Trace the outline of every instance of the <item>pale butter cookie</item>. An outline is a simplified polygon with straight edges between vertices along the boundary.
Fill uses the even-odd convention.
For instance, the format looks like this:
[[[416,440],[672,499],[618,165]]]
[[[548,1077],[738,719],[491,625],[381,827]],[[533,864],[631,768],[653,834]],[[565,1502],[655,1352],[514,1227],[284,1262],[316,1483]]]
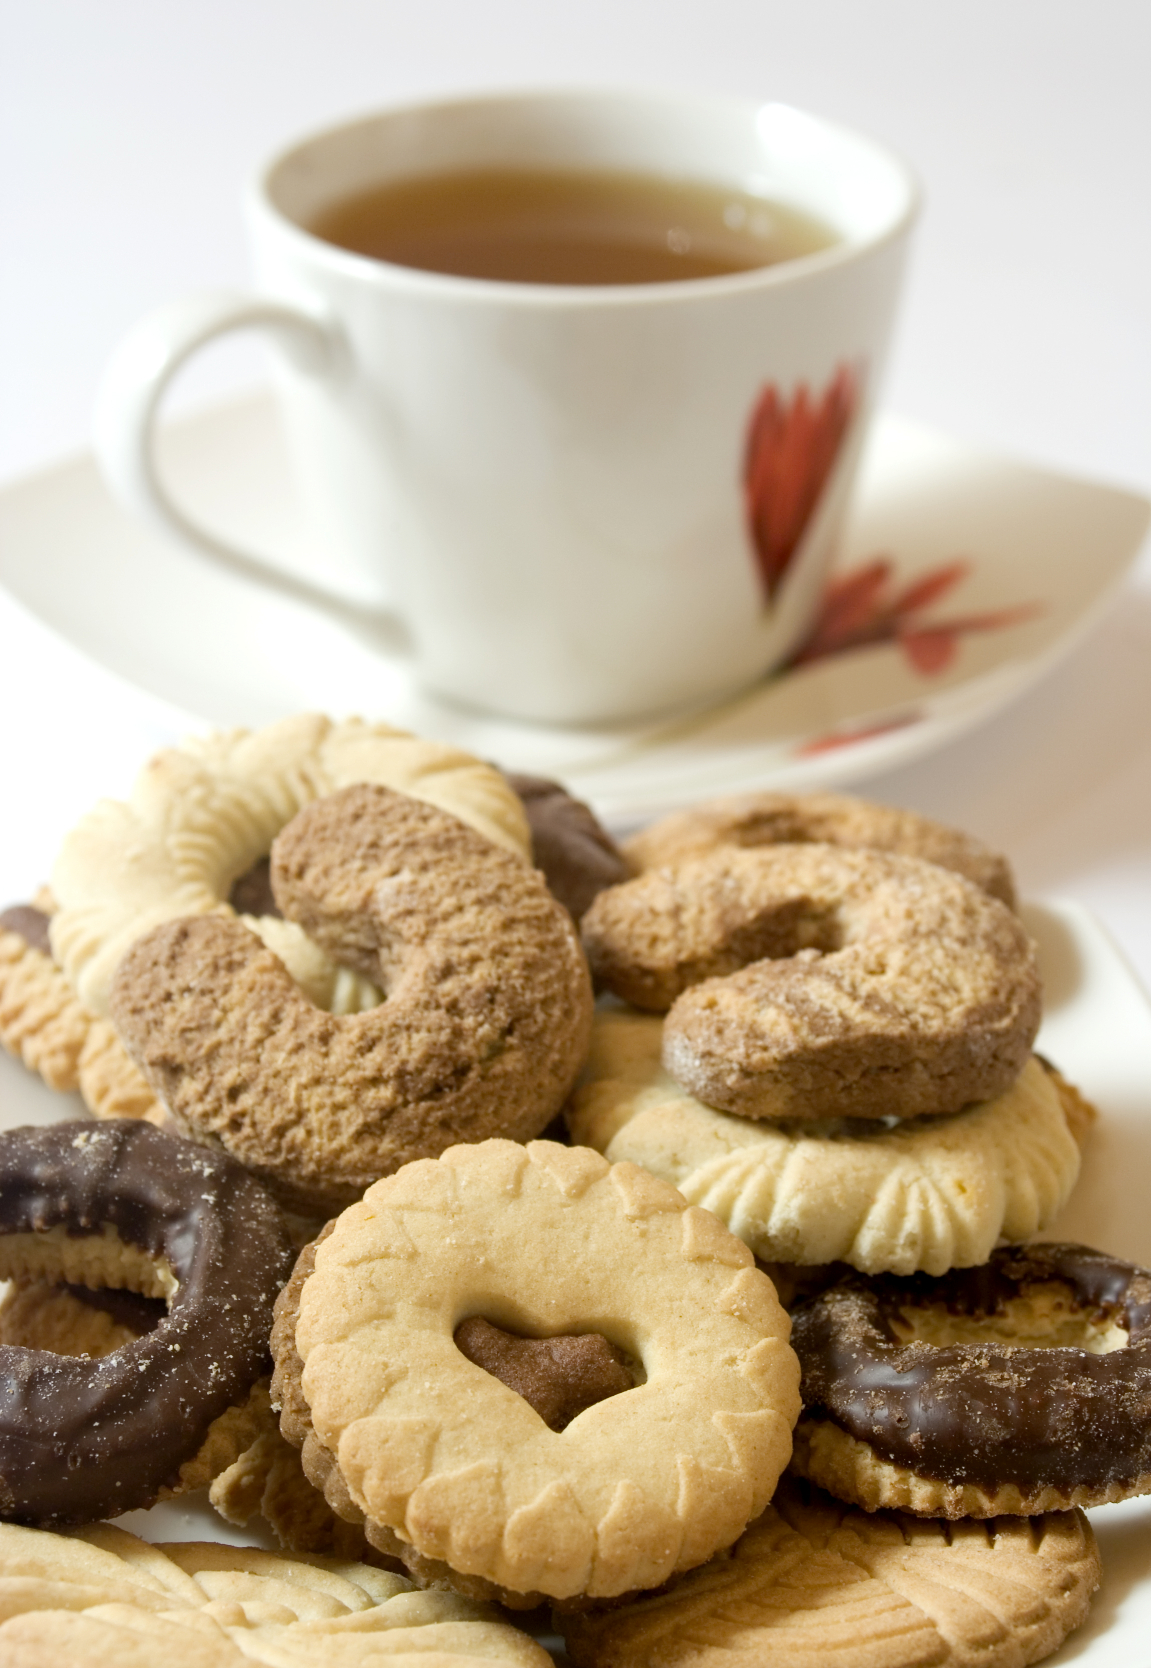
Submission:
[[[374,1181],[415,1158],[434,1155],[457,1142],[505,1134],[521,1141],[539,1133],[562,1107],[584,1056],[593,1011],[590,980],[571,919],[536,871],[443,810],[377,785],[357,785],[311,803],[280,833],[273,848],[272,880],[285,910],[332,958],[352,966],[388,990],[388,1000],[364,1013],[333,1015],[311,1004],[276,957],[238,920],[202,916],[168,922],[135,942],[116,971],[112,1015],[118,1034],[179,1126],[196,1139],[219,1143],[264,1180],[288,1208],[324,1216],[352,1203]]]
[[[340,1218],[281,1296],[273,1339],[282,1429],[303,1451],[304,1468],[339,1513],[360,1517],[373,1544],[392,1546],[517,1595],[611,1595],[660,1583],[733,1541],[769,1498],[790,1450],[797,1377],[786,1317],[746,1249],[706,1212],[691,1209],[677,1192],[631,1164],[610,1166],[596,1154],[547,1142],[488,1141],[409,1166],[376,1185]],[[634,1388],[595,1401],[557,1433],[519,1393],[462,1354],[455,1339],[461,1322],[478,1315],[523,1340],[598,1333],[633,1363]]]
[[[784,1483],[769,1508],[733,1548],[674,1584],[667,1592],[603,1612],[563,1618],[567,1649],[579,1668],[793,1668],[1020,1668],[1046,1658],[1085,1619],[1102,1571],[1090,1524],[1080,1511],[945,1525],[889,1512],[867,1515],[795,1483]]]
[[[657,869],[600,894],[582,921],[582,936],[594,976],[619,998],[644,1009],[669,1010],[663,1036],[663,1061],[680,1084],[711,1105],[752,1118],[908,1117],[947,1113],[1004,1091],[1022,1068],[1039,1025],[1041,992],[1034,947],[1015,915],[968,881],[923,860],[824,844],[717,850],[672,869]]]
[[[52,950],[84,1007],[95,1016],[107,1015],[112,973],[131,943],[158,924],[179,917],[244,913],[315,1002],[349,1013],[380,999],[308,943],[302,931],[265,912],[266,891],[250,873],[267,855],[275,836],[306,804],[353,783],[378,783],[448,811],[498,846],[527,861],[531,838],[522,805],[500,772],[454,747],[356,719],[337,723],[318,715],[302,715],[254,732],[236,730],[191,740],[155,755],[140,775],[127,802],[104,801],[66,838],[52,875],[59,908],[51,921]]]
[[[720,846],[753,848],[767,845],[814,842],[873,849],[926,860],[963,875],[1009,907],[1015,908],[1015,888],[1007,860],[969,835],[909,811],[878,805],[855,797],[824,792],[800,794],[754,793],[713,799],[668,816],[633,835],[624,845],[624,854],[637,871],[676,865]]]
[[[185,1668],[320,1668],[370,1668],[394,1657],[401,1666],[427,1662],[430,1668],[497,1662],[516,1668],[550,1668],[550,1658],[531,1638],[450,1592],[419,1592],[402,1576],[337,1558],[311,1556],[290,1558],[255,1549],[194,1542],[152,1545],[110,1524],[101,1524],[63,1535],[0,1524],[0,1659],[14,1668],[151,1668],[166,1662]]]
[[[703,1104],[679,1086],[661,1064],[661,1019],[622,1011],[597,1014],[588,1066],[567,1117],[573,1139],[616,1161],[631,1160],[672,1183],[694,1203],[714,1212],[766,1262],[816,1264],[843,1261],[865,1272],[934,1273],[985,1262],[999,1238],[1022,1241],[1052,1222],[1078,1177],[1080,1156],[1057,1080],[1033,1059],[1007,1094],[950,1116],[901,1122],[777,1125],[728,1115]]]

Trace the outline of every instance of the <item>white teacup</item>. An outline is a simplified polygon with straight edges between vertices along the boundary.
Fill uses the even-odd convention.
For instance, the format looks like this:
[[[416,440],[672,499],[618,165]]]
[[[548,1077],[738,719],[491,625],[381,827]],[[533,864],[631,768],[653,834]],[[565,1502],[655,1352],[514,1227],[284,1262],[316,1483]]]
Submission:
[[[247,199],[258,294],[191,296],[146,318],[115,353],[97,407],[97,452],[118,495],[198,550],[329,608],[403,623],[413,675],[426,690],[498,713],[558,724],[618,720],[684,709],[729,695],[786,659],[811,619],[834,548],[890,333],[918,190],[905,165],[869,140],[784,106],[650,93],[560,93],[481,97],[387,111],[298,143],[267,166]],[[748,190],[819,219],[834,239],[817,253],[724,276],[641,284],[545,284],[442,275],[349,252],[310,231],[317,214],[341,198],[389,179],[512,166],[654,175]],[[153,417],[166,384],[192,351],[223,332],[255,326],[274,338],[282,410],[315,533],[315,565],[302,579],[267,556],[234,550],[191,520],[165,493],[153,457]]]

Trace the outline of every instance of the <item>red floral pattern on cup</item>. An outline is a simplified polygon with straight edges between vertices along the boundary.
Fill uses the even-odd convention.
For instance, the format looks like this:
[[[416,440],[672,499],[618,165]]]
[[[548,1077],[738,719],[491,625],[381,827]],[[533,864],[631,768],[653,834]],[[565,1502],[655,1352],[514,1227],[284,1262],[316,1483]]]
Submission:
[[[841,366],[823,392],[813,394],[806,383],[799,383],[786,398],[773,383],[764,387],[749,420],[744,461],[744,494],[748,528],[766,601],[771,603],[791,563],[829,477],[858,404],[857,377],[849,366]]]
[[[927,570],[902,587],[895,581],[895,565],[888,557],[877,557],[830,580],[810,633],[788,664],[794,667],[858,648],[887,643],[898,644],[915,670],[926,677],[943,671],[954,661],[961,637],[970,634],[1024,623],[1042,610],[1042,604],[1034,602],[941,620],[926,620],[923,613],[971,573],[973,563],[963,557]]]

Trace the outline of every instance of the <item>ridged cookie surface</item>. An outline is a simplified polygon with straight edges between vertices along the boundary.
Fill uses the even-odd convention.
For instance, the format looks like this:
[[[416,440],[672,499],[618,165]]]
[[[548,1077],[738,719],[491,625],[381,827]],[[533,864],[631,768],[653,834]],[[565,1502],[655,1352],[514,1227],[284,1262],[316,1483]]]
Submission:
[[[844,1261],[865,1272],[934,1273],[985,1262],[999,1237],[1022,1241],[1046,1226],[1063,1205],[1079,1173],[1079,1153],[1057,1080],[1032,1060],[1009,1093],[949,1117],[906,1121],[893,1127],[856,1120],[822,1126],[754,1122],[707,1107],[677,1084],[661,1064],[661,1019],[632,1012],[597,1014],[588,1066],[567,1118],[573,1137],[615,1161],[629,1159],[671,1182],[694,1203],[714,1212],[766,1262],[812,1264]]]
[[[1088,1519],[1076,1511],[1040,1517],[940,1524],[888,1512],[865,1515],[801,1485],[783,1484],[767,1510],[732,1549],[676,1583],[668,1592],[598,1615],[574,1616],[564,1622],[567,1649],[580,1668],[793,1668],[1024,1668],[1050,1654],[1084,1620],[1102,1571]]]
[[[434,1668],[493,1661],[525,1668],[550,1668],[548,1655],[525,1634],[450,1593],[415,1591],[405,1578],[360,1564],[323,1556],[285,1557],[270,1552],[202,1542],[151,1545],[108,1523],[60,1535],[0,1523],[0,1660],[17,1668],[153,1668],[165,1662],[184,1668],[243,1668],[255,1662],[273,1668],[367,1668],[393,1658]]]

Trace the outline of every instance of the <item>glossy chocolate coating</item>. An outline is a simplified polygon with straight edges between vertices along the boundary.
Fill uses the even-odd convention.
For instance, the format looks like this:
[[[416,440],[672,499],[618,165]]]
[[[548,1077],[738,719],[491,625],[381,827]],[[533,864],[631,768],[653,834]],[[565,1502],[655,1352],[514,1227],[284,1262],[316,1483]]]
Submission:
[[[1131,1482],[1151,1471],[1151,1272],[1084,1247],[1061,1243],[998,1250],[986,1266],[952,1271],[940,1279],[853,1276],[800,1308],[793,1316],[792,1344],[803,1367],[802,1394],[806,1412],[825,1416],[884,1460],[938,1481],[988,1488],[1015,1483],[1024,1493],[1048,1486],[1063,1490]],[[1086,1314],[1117,1320],[1130,1334],[1127,1346],[1103,1355],[1068,1347],[1005,1347],[998,1343],[938,1347],[922,1342],[898,1343],[890,1317],[917,1305],[943,1304],[957,1315],[989,1314],[1029,1285],[1065,1282]]]
[[[292,1251],[279,1209],[258,1182],[227,1156],[130,1119],[15,1129],[0,1136],[0,1234],[31,1233],[62,1225],[75,1237],[97,1234],[110,1222],[121,1239],[170,1265],[179,1286],[156,1328],[99,1360],[0,1345],[0,1518],[40,1527],[86,1522],[150,1504],[199,1448],[212,1421],[245,1395],[269,1366],[268,1343],[275,1295],[291,1270]]]
[[[550,891],[578,922],[600,891],[630,878],[630,866],[612,839],[586,804],[573,798],[558,782],[533,776],[507,772],[505,777],[523,804],[531,830],[533,862],[542,871]]]
[[[50,957],[52,953],[49,938],[49,914],[29,904],[19,904],[8,907],[0,913],[0,929],[11,932],[22,938],[32,948]]]

